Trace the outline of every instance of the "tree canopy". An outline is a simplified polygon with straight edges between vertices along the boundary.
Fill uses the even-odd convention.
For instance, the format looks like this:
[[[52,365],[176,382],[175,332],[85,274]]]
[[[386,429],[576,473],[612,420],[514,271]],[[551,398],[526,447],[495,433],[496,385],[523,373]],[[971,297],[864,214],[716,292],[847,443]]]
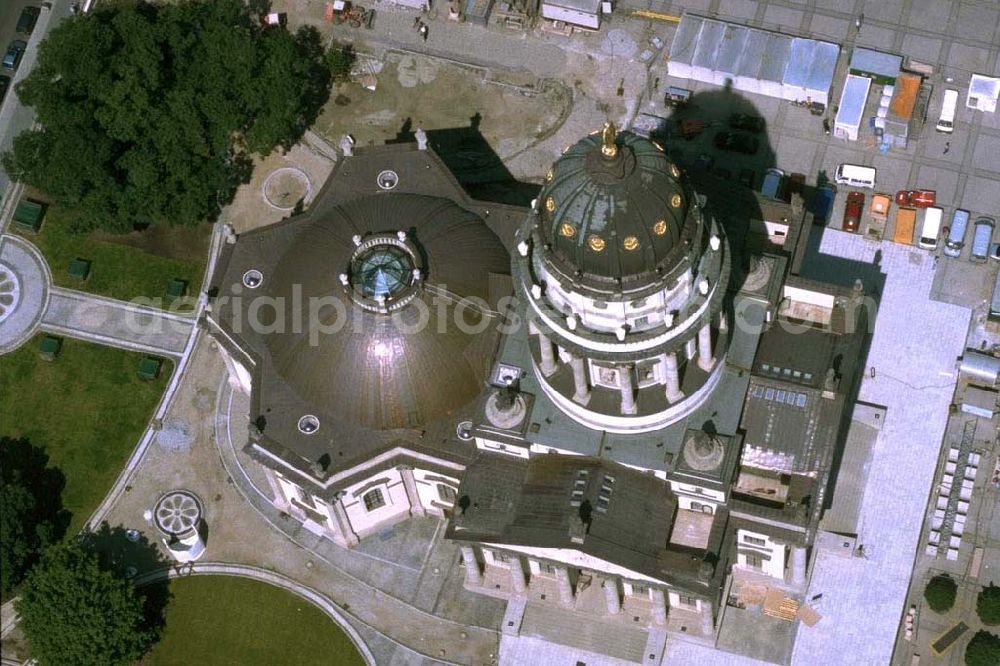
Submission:
[[[984,630],[980,630],[975,634],[966,648],[965,657],[965,662],[966,666],[996,666],[1000,661],[1000,637],[997,636]]]
[[[249,153],[266,154],[278,146],[292,146],[313,121],[328,96],[330,77],[320,35],[314,28],[304,28],[294,35],[277,26],[263,26],[240,0],[214,0],[102,9],[64,21],[42,42],[36,67],[17,89],[21,100],[35,108],[41,128],[21,133],[3,159],[4,168],[15,178],[43,190],[59,204],[77,210],[79,227],[126,231],[149,224],[191,224],[213,217],[250,173]]]
[[[954,604],[957,593],[957,586],[954,580],[946,574],[939,574],[930,580],[925,589],[924,596],[930,608],[936,612],[940,613],[949,610]]]
[[[25,439],[14,439],[2,437],[0,441],[0,590],[5,598],[18,583],[22,581],[29,568],[36,562],[42,550],[62,537],[68,524],[70,514],[62,509],[61,493],[65,485],[64,475],[58,469],[48,467],[48,455]]]
[[[21,617],[21,625],[34,654],[43,664],[84,665],[106,665],[131,664],[141,657],[157,637],[157,630],[149,626],[144,615],[144,600],[120,573],[103,568],[97,554],[86,549],[79,540],[73,540],[48,548],[39,562],[29,573],[16,608]]]
[[[995,625],[1000,624],[1000,587],[991,582],[989,586],[983,588],[978,595],[976,608],[977,614],[982,622],[987,625]]]

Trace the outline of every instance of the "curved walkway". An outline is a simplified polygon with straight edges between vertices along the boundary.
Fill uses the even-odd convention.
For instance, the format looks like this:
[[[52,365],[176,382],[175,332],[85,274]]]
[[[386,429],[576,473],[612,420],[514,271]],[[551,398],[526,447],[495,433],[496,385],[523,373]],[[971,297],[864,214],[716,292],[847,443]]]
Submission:
[[[351,618],[373,629],[394,643],[439,663],[452,664],[483,664],[496,656],[499,644],[499,633],[495,630],[457,622],[427,612],[385,592],[343,569],[323,554],[321,547],[313,547],[296,539],[292,529],[299,523],[281,519],[281,513],[252,481],[238,459],[228,428],[228,413],[222,413],[223,405],[228,409],[233,390],[225,379],[219,389],[214,441],[223,465],[238,491],[260,516],[289,542],[320,560],[337,574],[325,577],[331,595],[343,601],[342,606]],[[448,650],[431,656],[426,649],[430,646],[446,645]],[[330,548],[339,549],[332,541],[322,539],[319,543]]]
[[[375,658],[364,641],[333,601],[319,592],[284,575],[252,566],[214,562],[201,562],[179,567],[167,567],[150,572],[135,579],[135,585],[140,586],[162,580],[195,575],[218,575],[235,576],[263,582],[288,591],[312,603],[321,610],[346,633],[367,664],[375,666]]]

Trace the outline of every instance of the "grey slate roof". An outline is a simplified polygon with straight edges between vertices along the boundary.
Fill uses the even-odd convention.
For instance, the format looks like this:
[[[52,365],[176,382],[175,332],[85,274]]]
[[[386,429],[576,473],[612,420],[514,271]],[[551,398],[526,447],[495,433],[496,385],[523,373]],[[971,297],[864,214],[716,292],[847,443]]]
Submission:
[[[529,461],[498,454],[482,454],[466,470],[458,493],[460,506],[466,505],[464,512],[459,508],[445,536],[450,539],[535,547],[575,549],[648,576],[703,593],[718,585],[723,572],[705,561],[706,553],[717,553],[723,538],[728,515],[724,510],[716,514],[706,551],[668,545],[678,501],[666,482],[647,474],[598,458],[569,456],[535,456]],[[589,516],[589,528],[580,516]],[[715,555],[708,555],[709,562],[715,563]]]

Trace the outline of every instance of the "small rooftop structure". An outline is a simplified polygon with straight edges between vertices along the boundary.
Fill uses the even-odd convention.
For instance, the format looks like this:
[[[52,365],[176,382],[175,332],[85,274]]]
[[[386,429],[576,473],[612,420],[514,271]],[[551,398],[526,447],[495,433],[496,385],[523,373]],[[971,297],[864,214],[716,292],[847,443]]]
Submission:
[[[996,112],[998,99],[1000,99],[1000,78],[992,77],[973,73],[967,96],[966,106],[971,109],[992,113]]]
[[[854,141],[858,140],[858,133],[863,118],[865,107],[872,82],[870,78],[858,75],[848,75],[842,92],[834,126],[834,135],[838,138]]]
[[[853,50],[849,66],[850,74],[869,78],[877,84],[884,85],[894,85],[902,67],[902,56],[880,52],[870,49],[858,47]]]
[[[986,419],[991,419],[996,415],[997,411],[998,392],[993,389],[988,389],[975,386],[967,386],[961,407],[961,411]]]
[[[600,27],[601,0],[543,0],[541,7],[542,17],[553,21],[561,21],[572,25],[595,30]]]
[[[963,355],[959,360],[959,371],[961,378],[990,387],[995,387],[1000,379],[1000,358],[972,349],[966,349]]]

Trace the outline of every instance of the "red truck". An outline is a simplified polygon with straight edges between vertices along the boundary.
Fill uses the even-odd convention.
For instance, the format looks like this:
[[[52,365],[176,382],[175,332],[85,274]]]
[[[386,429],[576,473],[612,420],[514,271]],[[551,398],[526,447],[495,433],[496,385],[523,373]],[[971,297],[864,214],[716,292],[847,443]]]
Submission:
[[[897,192],[895,199],[898,206],[910,206],[918,208],[928,208],[934,206],[936,201],[936,191],[920,189],[914,190],[902,190]]]

